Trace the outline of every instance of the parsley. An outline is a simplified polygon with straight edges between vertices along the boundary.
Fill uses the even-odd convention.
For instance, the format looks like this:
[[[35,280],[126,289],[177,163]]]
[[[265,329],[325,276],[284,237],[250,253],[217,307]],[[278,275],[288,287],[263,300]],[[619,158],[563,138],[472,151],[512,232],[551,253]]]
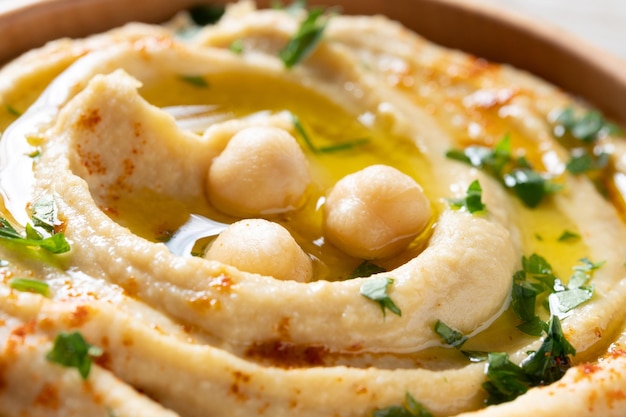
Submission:
[[[533,253],[529,258],[522,257],[522,270],[518,271],[513,275],[512,298],[511,306],[515,314],[522,322],[517,329],[534,336],[540,336],[543,330],[541,325],[541,321],[536,312],[537,297],[553,288],[557,278],[554,274],[550,265],[544,258]]]
[[[204,77],[200,76],[183,75],[179,75],[179,79],[193,86],[201,88],[208,88],[209,86],[208,82],[206,81]]]
[[[547,305],[552,316],[563,318],[567,316],[570,311],[592,298],[594,290],[592,285],[586,285],[591,278],[592,273],[603,265],[603,263],[594,263],[585,258],[580,260],[583,265],[574,267],[574,272],[569,279],[567,286],[563,285],[560,279],[555,276],[549,263],[541,256],[534,254],[528,258],[522,257],[522,270],[516,272],[513,276],[512,299],[511,307],[516,315],[522,322],[517,328],[523,332],[535,336],[540,336],[546,329],[546,325],[539,317],[536,311],[538,297],[547,295]]]
[[[61,332],[56,336],[52,350],[47,353],[46,358],[49,361],[67,367],[73,367],[77,369],[83,379],[87,379],[89,375],[93,357],[97,357],[101,356],[103,352],[100,348],[91,345],[86,342],[82,335],[78,332],[69,333]]]
[[[9,113],[14,116],[18,117],[22,115],[22,112],[21,112],[11,105],[6,103],[5,108],[7,111]]]
[[[14,278],[9,281],[9,286],[13,289],[23,292],[30,292],[39,294],[48,297],[49,295],[49,287],[47,283],[42,281],[32,279],[24,278]]]
[[[360,277],[368,277],[375,274],[384,272],[388,271],[386,269],[381,267],[366,260],[359,264],[349,276],[348,279],[352,279]]]
[[[281,9],[286,11],[290,14],[294,15],[300,11],[306,9],[307,5],[307,0],[295,0],[288,6],[284,6],[281,1],[272,1],[270,7],[274,9]]]
[[[208,4],[204,5],[198,5],[191,7],[188,11],[191,18],[196,25],[202,26],[214,24],[218,22],[221,18],[225,12],[225,7],[222,5],[211,5]]]
[[[557,241],[559,242],[574,241],[580,240],[581,236],[579,234],[572,232],[568,230],[564,230],[562,234],[558,237]]]
[[[32,209],[32,216],[33,226],[40,227],[50,234],[54,234],[54,230],[55,226],[60,224],[60,223],[57,217],[57,207],[52,197],[48,196],[44,196],[35,202]]]
[[[559,380],[571,366],[570,356],[577,354],[574,347],[568,342],[563,333],[558,317],[552,316],[546,327],[546,335],[540,347],[536,352],[532,352],[519,366],[510,361],[506,353],[489,353],[486,368],[487,381],[482,386],[489,395],[486,401],[488,405],[510,401],[527,391],[530,387],[548,385]]]
[[[480,146],[471,146],[461,150],[450,150],[445,154],[448,158],[462,162],[483,170],[498,180],[508,188],[512,189],[521,201],[529,208],[534,208],[548,195],[558,190],[556,186],[548,181],[540,174],[533,170],[528,161],[523,158],[513,158],[510,137],[507,135],[495,145],[493,149]]]
[[[554,133],[556,137],[561,137],[568,135],[587,144],[595,142],[604,134],[618,133],[621,130],[615,125],[606,121],[600,112],[593,110],[577,115],[571,106],[560,111],[556,117],[554,122],[555,124]]]
[[[466,193],[466,198],[452,199],[451,198],[450,203],[452,207],[457,209],[464,208],[471,214],[479,212],[485,212],[486,207],[482,201],[482,189],[478,180],[474,180],[468,187]]]
[[[242,54],[244,51],[244,44],[242,39],[237,39],[232,42],[229,46],[229,50],[234,53],[237,54]]]
[[[310,136],[297,116],[291,115],[294,127],[299,137],[301,137],[303,141],[309,150],[314,153],[330,153],[347,150],[369,143],[369,139],[363,138],[345,142],[334,145],[322,147],[317,147],[313,142]]]
[[[324,10],[320,8],[315,8],[310,10],[306,18],[303,20],[294,36],[289,41],[279,53],[279,57],[283,62],[286,68],[291,68],[305,59],[312,54],[320,42],[327,23],[328,19],[324,14]]]
[[[0,217],[0,239],[4,239],[28,247],[38,247],[52,253],[57,254],[68,252],[70,248],[69,244],[65,238],[63,233],[58,233],[46,238],[45,238],[31,226],[27,224],[26,231],[26,237],[24,237],[19,233],[16,230],[6,219]]]
[[[452,347],[459,348],[468,340],[468,337],[464,335],[460,332],[451,328],[440,320],[438,320],[434,327],[434,331],[440,336],[444,343]]]
[[[590,152],[584,149],[577,149],[572,150],[570,159],[566,164],[566,170],[574,175],[581,174],[591,171],[604,169],[608,165],[609,159],[609,154],[602,152],[596,154],[593,150]]]
[[[373,417],[434,417],[431,413],[409,393],[407,392],[405,396],[405,404],[401,406],[392,406],[382,409],[375,410],[373,413]]]
[[[388,289],[394,282],[393,278],[379,277],[366,279],[360,289],[360,293],[362,296],[378,303],[382,310],[383,316],[386,316],[386,309],[389,309],[393,313],[401,317],[401,311],[390,298],[388,294]]]

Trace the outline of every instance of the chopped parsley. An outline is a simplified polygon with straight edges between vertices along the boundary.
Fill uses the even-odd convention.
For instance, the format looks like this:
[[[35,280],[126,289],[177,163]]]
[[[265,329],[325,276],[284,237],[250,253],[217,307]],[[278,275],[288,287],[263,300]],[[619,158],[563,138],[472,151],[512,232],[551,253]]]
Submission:
[[[26,237],[22,236],[6,219],[0,217],[0,238],[11,242],[28,247],[38,247],[42,249],[55,254],[59,254],[67,252],[70,250],[69,244],[65,238],[63,233],[57,233],[45,238],[35,229],[31,226],[27,224],[26,231]]]
[[[486,368],[487,381],[482,386],[489,395],[486,401],[488,405],[510,401],[527,391],[530,387],[548,385],[559,380],[571,366],[571,361],[570,357],[576,354],[574,347],[568,342],[563,333],[558,317],[552,316],[550,320],[546,325],[546,335],[541,345],[537,351],[531,353],[519,366],[509,360],[508,355],[504,353],[489,353]]]
[[[593,263],[586,258],[580,259],[583,265],[574,267],[574,272],[570,277],[567,285],[563,285],[561,280],[555,275],[550,264],[541,256],[534,254],[529,257],[522,257],[522,270],[517,271],[513,276],[512,299],[511,307],[522,323],[517,328],[530,335],[539,336],[545,331],[545,324],[540,318],[536,310],[539,297],[545,298],[546,303],[542,303],[550,310],[551,315],[560,318],[566,317],[570,311],[592,298],[593,294],[593,285],[587,285],[593,272],[601,267],[603,263]]]
[[[196,5],[188,9],[189,16],[196,25],[200,26],[204,26],[214,24],[218,22],[225,13],[225,7],[221,5],[203,4],[205,5]]]
[[[51,196],[45,196],[34,202],[32,209],[32,217],[33,226],[40,227],[50,234],[54,233],[55,226],[59,225],[60,223],[57,216],[58,214],[56,204]]]
[[[605,120],[601,113],[595,110],[587,111],[578,116],[572,107],[567,107],[559,112],[554,121],[554,135],[557,137],[571,136],[571,137],[588,144],[595,142],[604,134],[611,134],[620,132],[619,127]]]
[[[229,50],[234,53],[237,54],[242,54],[244,51],[244,43],[242,39],[237,39],[232,42],[229,46]]]
[[[468,187],[466,193],[466,197],[464,198],[453,199],[449,200],[450,204],[453,208],[459,209],[463,208],[467,210],[471,214],[475,213],[484,212],[486,209],[486,207],[482,201],[482,188],[478,180],[474,180]]]
[[[209,86],[208,82],[206,80],[203,76],[181,75],[179,75],[179,79],[193,86],[201,88],[208,88]]]
[[[493,149],[481,146],[470,146],[462,150],[450,150],[445,154],[448,158],[462,162],[483,170],[497,179],[506,187],[512,190],[527,207],[532,208],[537,207],[545,197],[559,189],[556,185],[550,182],[540,174],[534,171],[526,159],[513,157],[509,135],[505,137],[497,143]]]
[[[435,323],[434,329],[435,333],[439,335],[444,343],[452,347],[459,348],[468,340],[468,337],[464,335],[460,332],[450,327],[446,324],[439,320]]]
[[[100,348],[90,345],[79,332],[68,333],[62,332],[55,337],[53,348],[47,353],[46,358],[49,361],[67,367],[72,367],[77,369],[83,379],[87,379],[89,375],[93,357],[97,357],[101,356],[103,352]]]
[[[365,297],[379,304],[382,310],[383,316],[386,316],[386,309],[399,316],[401,316],[401,311],[391,299],[388,294],[388,289],[394,282],[393,278],[381,277],[376,277],[365,280],[360,289],[360,294]]]
[[[560,242],[567,242],[576,241],[580,240],[581,236],[578,233],[572,232],[568,230],[564,230],[562,234],[556,239]]]
[[[431,413],[409,393],[407,392],[405,396],[405,404],[400,406],[392,406],[382,409],[375,410],[373,413],[373,417],[434,417]]]
[[[362,138],[344,142],[335,145],[319,147],[314,144],[309,134],[297,116],[291,115],[294,127],[299,136],[311,152],[320,154],[331,153],[348,150],[350,149],[368,144],[370,140],[367,138]]]
[[[11,105],[10,104],[6,104],[5,107],[8,113],[14,116],[18,117],[22,115],[22,112],[21,112]]]
[[[42,295],[46,297],[49,296],[49,287],[46,282],[27,278],[14,278],[9,281],[10,288],[23,292],[29,292],[36,293]]]
[[[386,269],[371,262],[366,260],[359,264],[349,276],[348,279],[352,279],[360,277],[368,277],[375,274],[384,272],[388,271]]]
[[[324,9],[320,8],[313,8],[308,13],[305,19],[303,20],[294,36],[288,42],[279,52],[279,56],[286,68],[292,68],[312,54],[319,44],[328,21],[328,17],[325,14]]]

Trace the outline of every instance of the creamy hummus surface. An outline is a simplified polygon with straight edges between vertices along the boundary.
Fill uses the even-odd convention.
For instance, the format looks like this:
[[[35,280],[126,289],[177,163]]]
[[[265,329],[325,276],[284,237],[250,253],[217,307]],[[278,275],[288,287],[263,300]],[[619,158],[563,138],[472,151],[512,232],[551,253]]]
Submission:
[[[186,11],[164,26],[133,24],[80,40],[56,40],[5,65],[0,72],[0,416],[300,416],[304,417],[625,415],[626,410],[625,302],[626,254],[626,152],[623,130],[557,88],[519,70],[435,45],[382,16],[347,16],[334,9],[307,8],[302,2],[263,11],[246,1],[229,5],[224,15],[209,23]]]

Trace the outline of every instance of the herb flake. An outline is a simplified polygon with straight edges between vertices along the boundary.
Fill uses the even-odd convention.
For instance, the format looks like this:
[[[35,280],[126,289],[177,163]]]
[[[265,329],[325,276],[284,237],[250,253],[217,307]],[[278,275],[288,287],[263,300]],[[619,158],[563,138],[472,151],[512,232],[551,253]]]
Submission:
[[[312,54],[319,44],[322,38],[323,33],[326,27],[328,19],[325,15],[323,9],[319,8],[314,8],[309,11],[306,17],[300,25],[296,33],[280,51],[279,56],[286,68],[292,68]]]
[[[99,357],[103,353],[101,349],[87,343],[81,333],[77,332],[68,333],[62,332],[55,337],[53,348],[46,355],[47,360],[65,367],[71,367],[76,368],[81,376],[84,380],[88,378],[90,371],[93,357]]]
[[[407,392],[405,396],[405,405],[396,406],[391,406],[386,408],[375,410],[373,413],[373,417],[433,417],[433,415],[419,402],[409,393]]]
[[[45,297],[49,297],[49,286],[46,282],[27,278],[14,278],[9,281],[9,286],[13,289],[22,292],[29,292],[39,294]]]
[[[466,191],[466,198],[451,199],[450,203],[453,208],[459,209],[463,208],[467,210],[471,214],[483,212],[486,210],[486,206],[482,201],[482,188],[478,180],[474,180],[468,187]]]
[[[446,324],[439,320],[435,323],[434,329],[435,333],[439,335],[445,344],[455,348],[460,348],[469,338],[460,332],[450,327]]]
[[[394,281],[392,278],[382,277],[377,277],[373,278],[367,278],[360,288],[360,294],[366,298],[372,300],[380,305],[383,315],[386,316],[386,310],[389,310],[396,315],[401,316],[401,311],[388,295],[388,288],[393,285]]]

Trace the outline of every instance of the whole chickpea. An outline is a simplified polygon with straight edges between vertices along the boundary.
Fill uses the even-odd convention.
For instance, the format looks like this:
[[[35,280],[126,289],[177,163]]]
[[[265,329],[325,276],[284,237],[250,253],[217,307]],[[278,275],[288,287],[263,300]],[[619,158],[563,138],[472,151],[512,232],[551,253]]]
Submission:
[[[216,260],[233,266],[243,271],[270,276],[280,280],[293,280],[301,282],[306,282],[311,280],[313,273],[312,260],[301,248],[287,230],[279,224],[262,219],[245,219],[232,224],[216,238],[205,254],[206,259]]]
[[[285,130],[273,127],[249,127],[238,132],[231,138],[226,147],[213,161],[208,174],[207,188],[209,199],[216,208],[225,213],[243,217],[284,212],[296,208],[302,204],[304,194],[310,182],[307,159],[295,138]]]
[[[430,203],[420,186],[412,178],[392,167],[384,165],[373,165],[343,178],[338,182],[329,194],[324,206],[324,227],[325,237],[336,246],[348,254],[359,258],[372,259],[392,256],[406,247],[418,234],[422,232],[430,221],[431,213]]]

